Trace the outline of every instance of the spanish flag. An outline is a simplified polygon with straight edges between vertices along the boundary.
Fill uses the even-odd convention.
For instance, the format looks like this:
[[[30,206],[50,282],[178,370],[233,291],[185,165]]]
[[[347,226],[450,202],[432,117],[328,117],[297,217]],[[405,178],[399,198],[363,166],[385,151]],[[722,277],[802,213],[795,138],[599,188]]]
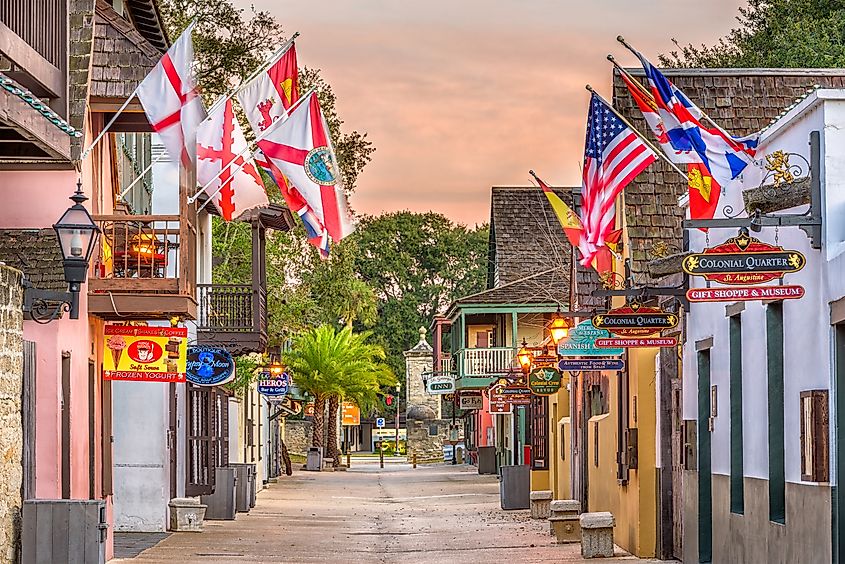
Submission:
[[[698,163],[689,163],[688,169],[689,203],[690,219],[713,219],[719,202],[721,189],[719,185],[711,175],[708,169],[704,164]]]

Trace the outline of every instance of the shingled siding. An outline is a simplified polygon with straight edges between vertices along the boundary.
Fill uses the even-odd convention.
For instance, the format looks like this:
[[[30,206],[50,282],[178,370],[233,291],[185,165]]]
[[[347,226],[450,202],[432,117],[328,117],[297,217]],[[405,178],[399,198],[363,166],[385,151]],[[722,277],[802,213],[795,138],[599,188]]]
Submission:
[[[686,95],[720,125],[734,135],[745,135],[760,130],[796,100],[817,85],[834,88],[845,88],[845,71],[834,69],[679,69],[663,71]],[[682,250],[683,232],[681,225],[683,211],[677,204],[677,199],[688,191],[686,180],[659,159],[625,189],[625,212],[627,221],[633,272],[637,285],[650,282],[645,264],[654,257],[651,251],[657,241],[667,243],[671,253]],[[613,73],[613,104],[632,124],[651,139],[651,134],[618,72]],[[630,69],[635,76],[643,78],[642,69]]]
[[[67,289],[67,283],[64,277],[62,258],[54,229],[49,228],[44,229],[0,229],[0,262],[24,272],[31,283],[38,289],[63,291]]]
[[[518,187],[492,187],[492,194],[488,288],[508,284],[556,267],[568,275],[571,252],[571,248],[546,197],[540,188],[532,186]],[[554,188],[555,192],[567,203],[572,203],[571,188]]]

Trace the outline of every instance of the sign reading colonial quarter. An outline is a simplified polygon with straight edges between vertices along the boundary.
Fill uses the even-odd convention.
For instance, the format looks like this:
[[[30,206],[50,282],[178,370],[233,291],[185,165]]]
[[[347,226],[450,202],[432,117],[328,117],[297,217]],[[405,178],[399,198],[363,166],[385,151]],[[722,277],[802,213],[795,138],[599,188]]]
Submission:
[[[677,339],[673,337],[665,338],[619,338],[601,339],[597,342],[597,346],[602,347],[646,348],[653,347],[672,347],[677,346]]]
[[[524,385],[505,385],[500,383],[492,385],[489,395],[491,403],[509,403],[513,405],[529,405],[531,400],[531,389]]]
[[[592,371],[615,370],[622,370],[626,367],[624,360],[620,359],[588,358],[590,359],[563,359],[558,362],[558,368],[562,371]]]
[[[637,303],[631,303],[604,313],[593,316],[592,323],[594,327],[606,330],[615,335],[622,337],[642,337],[656,334],[663,330],[677,327],[680,318],[674,313],[665,312],[657,307],[644,306]]]
[[[258,392],[263,395],[269,397],[283,397],[288,393],[290,385],[290,378],[287,372],[281,372],[275,375],[269,371],[263,371],[259,374],[258,385]]]
[[[683,269],[687,274],[703,277],[707,280],[730,285],[740,285],[757,284],[783,278],[785,274],[798,272],[806,265],[806,259],[801,252],[793,250],[786,250],[782,247],[763,242],[741,231],[737,237],[731,238],[721,244],[687,256],[683,262]]]
[[[459,395],[459,408],[463,410],[479,410],[483,408],[483,396],[481,390],[462,390]]]
[[[433,395],[441,395],[454,393],[455,389],[455,382],[453,374],[431,374],[426,381],[426,386],[428,394]]]
[[[805,291],[801,285],[784,285],[782,286],[761,286],[739,287],[697,288],[690,288],[686,294],[688,300],[692,302],[723,302],[765,300],[798,299],[803,298]]]
[[[186,382],[187,328],[119,325],[107,325],[104,329],[104,347],[106,352],[103,363],[103,376],[105,380],[151,381],[162,382]]]
[[[528,385],[532,393],[536,395],[547,396],[555,393],[561,388],[561,374],[556,368],[548,367],[542,367],[534,370],[529,374],[528,381]]]
[[[232,380],[235,375],[235,362],[231,355],[226,349],[204,346],[192,346],[187,348],[186,376],[188,381],[199,386],[215,386],[224,384]]]
[[[569,332],[569,336],[558,344],[558,354],[565,357],[596,356],[617,356],[622,355],[623,351],[621,348],[613,349],[599,349],[596,345],[596,339],[610,338],[610,334],[607,330],[595,328],[590,319],[580,323]]]

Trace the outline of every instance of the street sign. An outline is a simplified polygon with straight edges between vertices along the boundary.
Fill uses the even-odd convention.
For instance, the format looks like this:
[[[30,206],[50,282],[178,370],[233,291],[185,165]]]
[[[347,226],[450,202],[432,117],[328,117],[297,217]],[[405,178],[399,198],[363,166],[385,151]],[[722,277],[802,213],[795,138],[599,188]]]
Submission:
[[[687,299],[692,302],[714,302],[793,299],[799,299],[804,296],[805,290],[801,285],[784,285],[782,286],[761,286],[739,287],[701,288],[692,288],[686,291]]]
[[[376,419],[376,427],[380,429],[385,427],[386,421],[385,423],[385,418],[384,418],[381,417]]]
[[[730,285],[738,285],[757,284],[783,278],[785,274],[799,271],[806,265],[806,259],[803,254],[795,250],[786,250],[782,247],[763,242],[748,235],[747,231],[740,231],[738,236],[729,239],[717,246],[705,249],[700,253],[693,253],[684,258],[682,266],[685,273],[695,276],[701,276],[708,280]]]
[[[235,378],[235,362],[231,355],[226,349],[206,346],[192,346],[187,348],[186,375],[188,381],[199,386],[215,386],[224,384]]]
[[[529,374],[528,381],[528,385],[532,393],[536,395],[547,396],[555,393],[561,388],[561,374],[556,368],[548,367],[542,367],[534,370]]]
[[[454,375],[450,374],[431,374],[426,381],[426,385],[427,393],[431,395],[441,395],[455,392],[455,382]]]
[[[589,359],[561,359],[558,364],[559,371],[592,371],[615,370],[623,370],[625,366],[624,360],[618,359],[591,358]]]
[[[288,392],[290,385],[290,376],[285,372],[274,374],[267,370],[260,372],[258,382],[258,393],[268,397],[284,397]]]
[[[636,302],[593,316],[592,323],[596,328],[608,330],[615,335],[623,337],[642,337],[657,334],[662,330],[674,328],[679,323],[679,316],[673,313],[665,312],[659,307],[644,306]]]
[[[356,404],[349,402],[342,402],[341,408],[342,426],[355,426],[360,425],[360,409]]]
[[[459,393],[459,408],[465,410],[479,410],[483,408],[483,396],[481,390],[465,390]]]
[[[673,347],[677,345],[677,339],[673,337],[665,338],[634,338],[630,339],[620,338],[601,339],[597,341],[597,347],[603,347],[645,348],[652,347]]]
[[[595,328],[590,319],[580,323],[570,331],[569,336],[558,344],[558,354],[565,357],[600,356],[615,356],[622,355],[624,351],[620,348],[616,349],[599,349],[595,344],[597,339],[610,337],[609,331]]]

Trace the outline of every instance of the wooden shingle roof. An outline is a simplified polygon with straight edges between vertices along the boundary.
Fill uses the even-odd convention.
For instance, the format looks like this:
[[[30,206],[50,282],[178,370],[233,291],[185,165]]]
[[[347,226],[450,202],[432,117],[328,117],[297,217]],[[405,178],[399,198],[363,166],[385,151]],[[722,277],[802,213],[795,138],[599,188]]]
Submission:
[[[0,262],[21,270],[35,287],[42,290],[64,291],[68,288],[64,277],[63,262],[55,231],[51,227],[42,229],[0,229]]]
[[[816,85],[834,88],[845,88],[845,70],[835,69],[677,69],[663,71],[686,95],[720,125],[734,135],[746,135],[762,129],[788,106]],[[676,200],[688,191],[685,179],[672,170],[664,161],[658,160],[636,178],[625,190],[625,211],[630,241],[631,266],[637,285],[649,282],[646,263],[656,257],[651,251],[656,243],[664,243],[671,252],[682,251],[683,231],[681,227],[683,212]],[[642,117],[617,71],[613,73],[613,106],[647,137],[652,137]],[[643,69],[629,69],[633,75],[643,78]]]
[[[565,304],[569,298],[568,289],[569,273],[561,268],[554,267],[544,271],[474,294],[460,298],[454,302],[450,310],[459,305],[494,305],[498,304],[517,305],[540,304]]]
[[[116,12],[103,0],[97,0],[96,8],[92,68],[90,84],[90,96],[95,97],[124,99],[130,96],[143,78],[154,68],[163,53],[154,46],[127,20]]]

